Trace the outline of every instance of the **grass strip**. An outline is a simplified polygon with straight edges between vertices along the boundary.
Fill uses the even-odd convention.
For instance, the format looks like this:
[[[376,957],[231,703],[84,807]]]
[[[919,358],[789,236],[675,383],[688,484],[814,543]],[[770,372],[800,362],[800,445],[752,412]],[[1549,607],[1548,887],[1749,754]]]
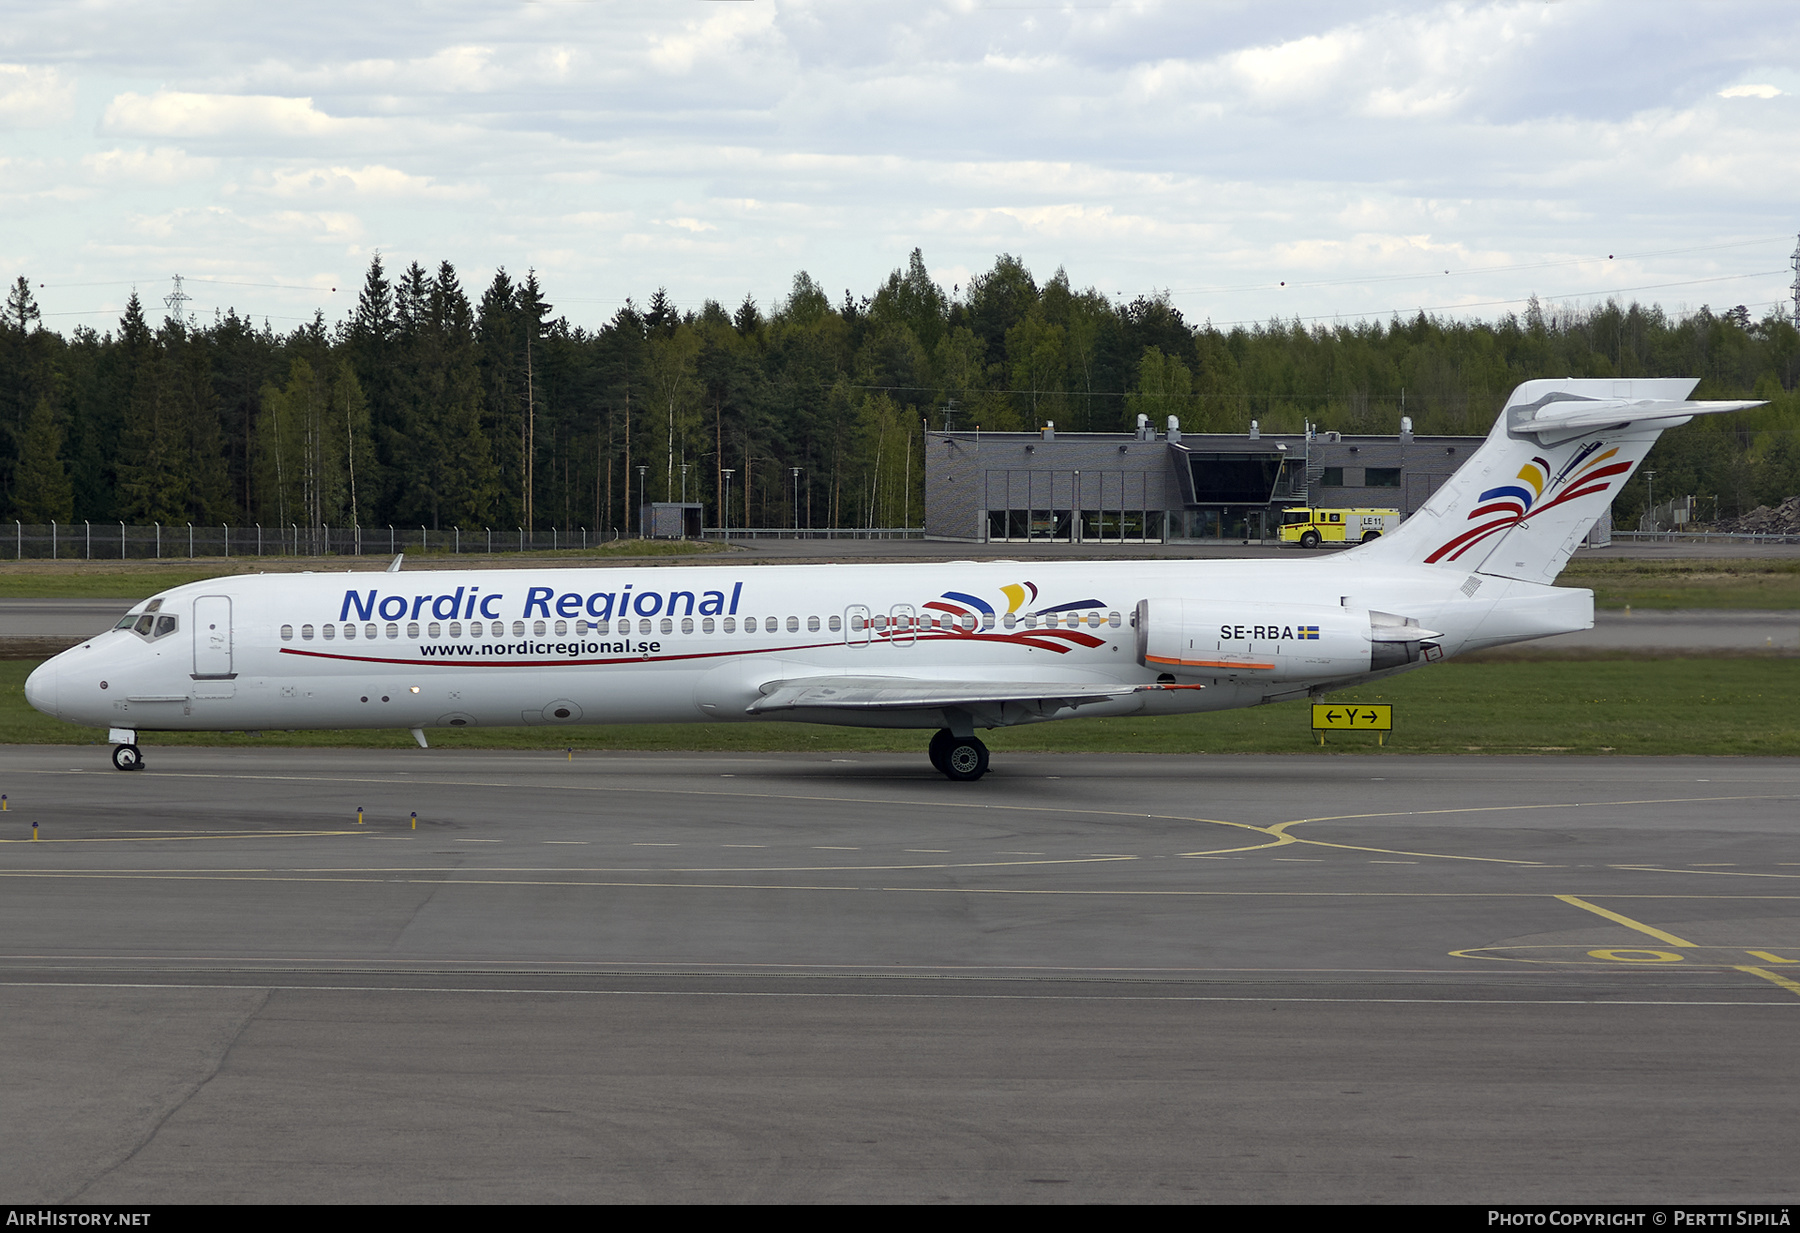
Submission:
[[[1559,577],[1558,585],[1593,589],[1598,608],[1689,609],[1753,609],[1786,610],[1800,609],[1800,557],[1779,558],[1639,560],[1577,556]]]

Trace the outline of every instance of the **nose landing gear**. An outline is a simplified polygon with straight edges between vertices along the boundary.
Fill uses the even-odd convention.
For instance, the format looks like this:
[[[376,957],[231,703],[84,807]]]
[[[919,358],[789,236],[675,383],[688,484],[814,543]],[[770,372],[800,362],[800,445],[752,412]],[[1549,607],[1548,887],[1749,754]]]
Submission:
[[[933,736],[928,747],[928,753],[933,767],[953,781],[974,781],[982,777],[989,768],[989,752],[985,744],[975,737],[956,737],[949,729],[940,729]]]
[[[140,750],[136,743],[137,732],[131,729],[111,728],[108,734],[109,741],[113,744],[112,761],[116,769],[123,771],[132,771],[141,770],[143,766],[143,758]]]

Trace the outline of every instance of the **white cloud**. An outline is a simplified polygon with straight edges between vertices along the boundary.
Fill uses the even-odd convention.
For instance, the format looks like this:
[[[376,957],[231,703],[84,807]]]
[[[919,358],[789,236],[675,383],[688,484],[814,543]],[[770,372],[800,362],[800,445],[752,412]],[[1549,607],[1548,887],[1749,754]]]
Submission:
[[[1763,99],[1775,98],[1785,92],[1772,84],[1744,84],[1718,91],[1718,97],[1727,98],[1752,97]]]
[[[719,6],[719,11],[703,20],[682,22],[679,31],[650,36],[649,61],[667,73],[687,74],[699,63],[721,61],[741,51],[744,44],[775,29],[776,15],[772,4],[733,4]]]
[[[342,125],[317,109],[310,98],[161,91],[151,95],[123,92],[107,106],[100,125],[104,133],[136,136],[201,138],[231,136],[259,136],[315,137],[328,135]]]
[[[480,195],[483,188],[473,185],[447,185],[438,183],[430,177],[413,175],[391,167],[376,164],[355,168],[346,166],[276,169],[270,174],[266,183],[256,186],[272,195],[286,197],[340,193],[349,193],[380,197],[465,198]]]
[[[75,92],[74,81],[64,79],[56,67],[16,64],[0,64],[0,128],[23,128],[45,126],[65,120],[72,115]]]
[[[218,166],[217,159],[191,156],[178,148],[158,147],[152,150],[116,148],[86,155],[81,160],[99,179],[159,185],[169,185],[202,179],[213,174]]]

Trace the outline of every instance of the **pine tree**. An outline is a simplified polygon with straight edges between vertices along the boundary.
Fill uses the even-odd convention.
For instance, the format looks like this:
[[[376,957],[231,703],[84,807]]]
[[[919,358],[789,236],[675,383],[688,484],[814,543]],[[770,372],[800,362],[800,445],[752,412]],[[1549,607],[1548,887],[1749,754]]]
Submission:
[[[155,522],[170,524],[183,523],[189,504],[189,476],[181,465],[187,452],[180,416],[173,405],[166,354],[144,319],[140,302],[134,290],[121,321],[120,343],[124,351],[126,397],[123,439],[120,446],[118,469],[119,511],[124,520],[140,524]]]
[[[28,420],[21,442],[19,463],[14,486],[14,497],[19,520],[29,523],[69,522],[73,516],[73,488],[61,455],[63,432],[60,421],[48,399],[40,399]]]

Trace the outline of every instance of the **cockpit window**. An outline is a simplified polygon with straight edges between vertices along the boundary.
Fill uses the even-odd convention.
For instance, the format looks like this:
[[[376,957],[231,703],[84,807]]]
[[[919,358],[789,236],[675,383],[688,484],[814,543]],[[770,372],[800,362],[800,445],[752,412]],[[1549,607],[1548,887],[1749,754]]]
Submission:
[[[155,641],[177,631],[179,623],[177,616],[170,614],[157,614],[154,608],[141,614],[129,615],[122,619],[115,628],[128,629],[147,640]]]
[[[160,611],[163,602],[161,598],[155,598],[148,602],[145,611],[148,613],[155,613]]]
[[[132,613],[128,613],[116,624],[115,629],[131,629],[138,618],[138,614]]]

